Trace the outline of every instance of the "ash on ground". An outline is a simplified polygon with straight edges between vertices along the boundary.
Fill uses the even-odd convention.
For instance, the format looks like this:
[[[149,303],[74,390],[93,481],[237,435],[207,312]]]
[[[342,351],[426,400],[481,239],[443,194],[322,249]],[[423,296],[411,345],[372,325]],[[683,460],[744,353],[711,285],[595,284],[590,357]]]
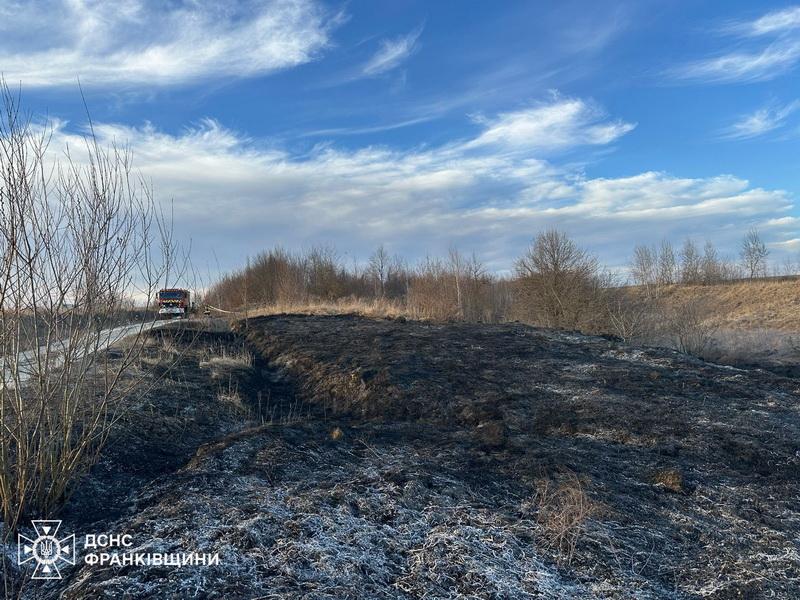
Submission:
[[[432,324],[400,320],[282,315],[251,320],[245,330],[186,336],[186,331],[160,330],[141,366],[154,380],[116,428],[101,462],[82,483],[61,517],[70,530],[129,534],[139,552],[200,552],[220,555],[220,565],[198,567],[81,565],[65,570],[65,581],[24,588],[26,597],[103,598],[793,598],[800,588],[800,381],[761,371],[718,366],[667,350],[631,347],[617,341],[518,325]],[[177,358],[175,367],[165,372],[163,362]]]

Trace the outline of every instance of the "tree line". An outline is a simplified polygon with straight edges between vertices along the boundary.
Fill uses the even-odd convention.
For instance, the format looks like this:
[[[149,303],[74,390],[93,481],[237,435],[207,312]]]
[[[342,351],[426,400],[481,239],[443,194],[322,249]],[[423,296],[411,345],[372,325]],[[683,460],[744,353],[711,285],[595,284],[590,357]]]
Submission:
[[[414,265],[378,246],[366,263],[346,263],[332,247],[317,247],[305,252],[291,252],[279,247],[262,252],[240,270],[224,275],[206,294],[206,303],[229,310],[262,306],[293,306],[347,300],[396,306],[415,318],[493,322],[517,320],[537,325],[630,336],[641,293],[631,293],[631,284],[647,298],[656,297],[662,287],[678,284],[709,284],[744,278],[755,279],[774,274],[797,274],[799,264],[786,261],[780,269],[770,268],[768,248],[756,230],[749,230],[742,240],[738,261],[722,256],[710,240],[701,247],[689,238],[677,250],[666,240],[655,246],[640,245],[634,249],[627,278],[603,267],[597,258],[560,230],[552,229],[538,233],[522,256],[517,259],[513,275],[502,277],[490,272],[475,254],[466,255],[453,247],[445,257],[428,257]]]
[[[788,275],[797,274],[798,264],[790,259],[786,259],[783,264],[770,270],[768,260],[770,252],[756,229],[750,229],[740,243],[738,262],[720,254],[713,242],[707,240],[701,249],[693,239],[687,238],[676,252],[670,241],[664,240],[657,246],[640,245],[635,248],[630,268],[631,277],[635,284],[651,288],[679,283],[688,284],[710,284],[739,279],[754,279],[766,277],[770,274],[777,275]]]
[[[500,321],[507,314],[511,296],[507,281],[490,273],[475,255],[466,256],[453,248],[445,258],[429,257],[412,267],[401,257],[391,254],[381,245],[363,265],[358,263],[346,264],[331,246],[319,246],[304,252],[291,252],[279,247],[265,251],[248,261],[246,268],[224,275],[205,295],[206,303],[228,310],[269,305],[291,306],[347,300],[392,304],[403,307],[415,317],[433,319],[463,319],[473,321]]]

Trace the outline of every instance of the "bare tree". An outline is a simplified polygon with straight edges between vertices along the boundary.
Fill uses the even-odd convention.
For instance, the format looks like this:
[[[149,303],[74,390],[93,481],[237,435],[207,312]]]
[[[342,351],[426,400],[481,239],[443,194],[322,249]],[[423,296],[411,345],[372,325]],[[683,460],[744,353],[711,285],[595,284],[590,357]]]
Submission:
[[[522,307],[530,319],[545,326],[574,328],[581,327],[590,327],[592,323],[601,313],[599,290],[602,286],[597,259],[576,245],[565,233],[552,229],[537,235],[529,249],[517,262],[517,270]]]
[[[176,256],[169,227],[153,202],[151,190],[132,175],[130,154],[117,148],[103,149],[89,136],[78,161],[68,151],[61,161],[48,147],[52,137],[48,129],[35,127],[20,110],[19,97],[1,85],[0,146],[0,376],[0,508],[7,533],[14,530],[22,517],[51,515],[69,495],[75,480],[91,466],[133,389],[124,375],[140,353],[143,332],[152,324],[142,321],[129,326],[125,306],[149,304],[160,284],[173,284],[181,273],[168,263]],[[102,351],[129,334],[120,358],[111,361]]]
[[[681,282],[689,284],[701,282],[701,265],[702,261],[697,247],[693,240],[687,237],[681,249],[680,255]]]
[[[701,270],[703,283],[708,284],[712,284],[723,280],[723,268],[721,260],[714,244],[710,241],[706,241],[704,248],[703,256],[701,260]]]
[[[664,239],[661,243],[658,255],[657,277],[659,285],[670,285],[675,283],[676,277],[677,264],[674,250],[672,244],[668,240]]]
[[[740,254],[745,271],[750,279],[766,276],[767,266],[766,260],[769,254],[766,244],[762,241],[757,229],[753,228],[748,231],[742,242]]]
[[[495,295],[493,293],[495,286],[495,278],[487,272],[484,264],[473,253],[463,266],[463,282],[461,297],[461,314],[465,320],[475,322],[492,321],[497,320],[498,316],[496,312],[497,308]]]
[[[649,246],[641,245],[637,245],[634,250],[634,255],[631,266],[631,274],[635,283],[643,287],[648,290],[656,284],[657,278],[657,260],[654,252]]]
[[[308,294],[313,298],[325,300],[332,300],[343,296],[345,292],[344,285],[344,269],[335,249],[330,246],[318,246],[311,249],[305,259],[305,269]]]
[[[390,263],[387,276],[387,280],[385,288],[387,296],[395,300],[407,297],[411,278],[411,270],[403,259],[398,256],[394,256]]]
[[[382,243],[375,252],[371,256],[369,260],[368,271],[374,282],[376,296],[380,298],[384,298],[386,294],[386,287],[390,272],[391,258]]]
[[[800,253],[798,253],[796,257],[789,255],[785,256],[779,267],[776,268],[776,275],[781,276],[791,276],[800,274]]]
[[[462,286],[462,282],[464,275],[464,260],[457,248],[451,246],[448,253],[449,264],[453,279],[456,295],[456,304],[459,317],[463,317]]]

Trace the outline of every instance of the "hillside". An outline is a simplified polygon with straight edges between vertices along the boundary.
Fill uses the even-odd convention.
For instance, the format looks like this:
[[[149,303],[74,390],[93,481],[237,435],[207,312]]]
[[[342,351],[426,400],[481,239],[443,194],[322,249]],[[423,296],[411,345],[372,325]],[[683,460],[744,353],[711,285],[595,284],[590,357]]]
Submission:
[[[713,323],[723,329],[732,330],[745,330],[764,329],[786,333],[800,333],[800,278],[776,278],[762,280],[727,282],[712,285],[674,285],[664,287],[661,292],[663,300],[669,305],[679,306],[691,300],[698,300],[708,306]]]
[[[83,483],[62,516],[74,531],[127,532],[140,550],[218,552],[222,564],[195,569],[81,566],[70,570],[63,585],[28,589],[28,597],[176,597],[203,591],[208,598],[474,597],[491,598],[725,598],[790,597],[800,577],[798,494],[800,490],[800,383],[770,374],[712,365],[671,351],[631,347],[614,341],[515,325],[436,324],[355,317],[274,316],[252,320],[247,331],[199,334],[178,331],[156,330],[144,368],[161,377],[117,428],[102,461]],[[164,359],[182,356],[176,368],[164,374]],[[245,340],[254,357],[243,354]]]

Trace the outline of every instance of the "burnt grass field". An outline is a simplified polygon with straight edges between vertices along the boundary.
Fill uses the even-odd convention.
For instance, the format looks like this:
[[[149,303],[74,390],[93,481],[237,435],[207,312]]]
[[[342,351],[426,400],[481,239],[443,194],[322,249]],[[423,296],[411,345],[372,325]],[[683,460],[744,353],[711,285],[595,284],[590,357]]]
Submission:
[[[66,570],[64,583],[25,586],[25,597],[201,598],[800,598],[800,381],[759,370],[717,366],[672,351],[628,346],[618,341],[519,325],[439,324],[342,316],[278,316],[253,319],[233,331],[153,330],[140,367],[152,383],[134,397],[124,419],[118,423],[102,458],[59,516],[71,530],[130,533],[138,551],[219,553],[221,565],[191,568],[80,565]]]

